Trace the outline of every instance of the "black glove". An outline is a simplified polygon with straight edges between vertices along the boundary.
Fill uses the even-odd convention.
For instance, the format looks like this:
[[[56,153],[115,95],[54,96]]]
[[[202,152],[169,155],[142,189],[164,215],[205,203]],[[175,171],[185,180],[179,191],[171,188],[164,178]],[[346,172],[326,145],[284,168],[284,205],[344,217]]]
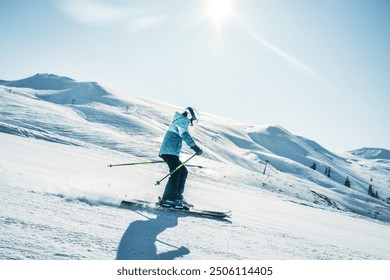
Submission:
[[[190,148],[193,149],[197,155],[201,155],[203,152],[202,148],[201,150],[197,145],[194,146]]]

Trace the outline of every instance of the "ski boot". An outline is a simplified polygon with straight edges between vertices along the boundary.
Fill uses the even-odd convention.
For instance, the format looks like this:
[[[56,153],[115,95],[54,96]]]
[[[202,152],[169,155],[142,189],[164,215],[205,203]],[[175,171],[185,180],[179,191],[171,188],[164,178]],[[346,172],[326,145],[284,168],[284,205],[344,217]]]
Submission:
[[[184,199],[179,199],[177,200],[181,202],[180,203],[184,206],[188,208],[193,208],[194,206],[194,205],[189,203]]]
[[[179,209],[190,210],[188,209],[191,207],[187,206],[187,204],[183,203],[183,201],[178,199],[174,200],[163,200],[160,196],[159,199],[158,205],[161,205],[159,206],[169,208]]]

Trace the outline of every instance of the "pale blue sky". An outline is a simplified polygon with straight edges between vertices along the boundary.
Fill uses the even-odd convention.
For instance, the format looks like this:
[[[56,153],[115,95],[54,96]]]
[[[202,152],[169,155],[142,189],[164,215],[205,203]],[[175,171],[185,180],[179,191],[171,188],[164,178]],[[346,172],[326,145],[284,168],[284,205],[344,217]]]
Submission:
[[[21,79],[39,73],[52,73],[70,77],[80,81],[95,81],[135,96],[158,100],[185,107],[191,105],[202,111],[256,125],[279,124],[294,134],[309,138],[336,152],[365,147],[381,147],[390,149],[390,0],[275,0],[271,1],[251,0],[231,0],[230,13],[219,21],[209,14],[209,0],[28,0],[0,0],[0,79],[9,80]]]

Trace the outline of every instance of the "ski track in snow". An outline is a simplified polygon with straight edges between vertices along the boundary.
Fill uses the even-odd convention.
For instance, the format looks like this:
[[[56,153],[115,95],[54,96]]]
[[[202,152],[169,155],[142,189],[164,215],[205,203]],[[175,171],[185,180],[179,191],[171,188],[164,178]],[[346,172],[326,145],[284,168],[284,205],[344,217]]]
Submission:
[[[1,216],[1,228],[0,259],[144,259],[173,259],[177,258],[188,259],[380,259],[388,257],[384,251],[356,249],[347,245],[340,245],[332,242],[333,237],[326,241],[317,240],[315,235],[311,237],[298,231],[282,229],[263,224],[261,220],[257,223],[233,219],[232,223],[201,218],[189,217],[175,213],[139,211],[132,211],[116,207],[96,204],[92,205],[76,200],[69,200],[59,196],[23,190],[18,190],[2,187],[1,201],[10,201],[6,209],[14,209],[11,215]],[[326,227],[329,235],[340,234],[339,230]],[[356,242],[365,242],[362,238]],[[371,238],[367,236],[366,243]],[[2,213],[6,210],[3,206]],[[345,235],[346,239],[352,238]]]

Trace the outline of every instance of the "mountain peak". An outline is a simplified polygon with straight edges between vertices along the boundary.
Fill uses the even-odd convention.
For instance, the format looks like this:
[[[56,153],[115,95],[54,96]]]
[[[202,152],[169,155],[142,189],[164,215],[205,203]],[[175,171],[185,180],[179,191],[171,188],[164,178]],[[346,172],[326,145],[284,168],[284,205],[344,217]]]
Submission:
[[[0,81],[0,84],[10,87],[25,88],[41,91],[34,93],[34,96],[46,101],[58,104],[85,104],[95,102],[105,103],[112,105],[117,104],[122,104],[121,101],[115,99],[112,94],[107,91],[106,89],[96,82],[79,82],[71,78],[48,73],[39,73],[30,77],[13,81]]]
[[[77,82],[70,78],[62,76],[55,75],[55,74],[44,73],[42,74],[36,74],[30,77],[23,79],[12,81],[6,83],[7,86],[23,88],[30,88],[40,90],[61,90],[68,89],[74,86]]]
[[[367,159],[385,159],[390,160],[390,151],[386,149],[380,148],[363,148],[355,150],[348,152],[350,153],[358,157],[359,157]]]

